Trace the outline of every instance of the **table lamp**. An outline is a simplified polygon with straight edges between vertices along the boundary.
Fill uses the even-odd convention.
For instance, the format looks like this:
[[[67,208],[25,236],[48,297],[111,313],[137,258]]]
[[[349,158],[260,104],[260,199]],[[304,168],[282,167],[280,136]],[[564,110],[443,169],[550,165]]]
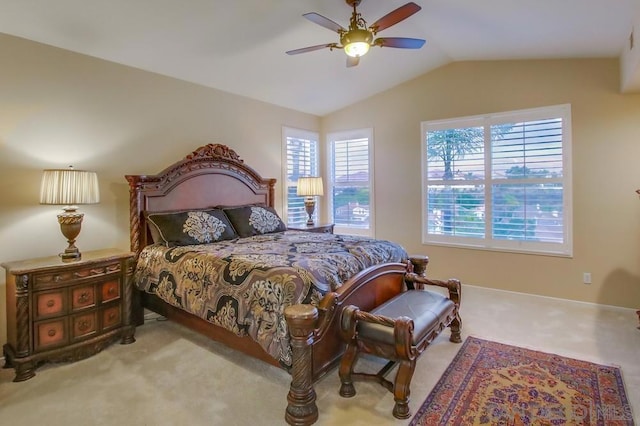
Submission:
[[[77,212],[77,204],[94,204],[99,202],[99,189],[97,175],[94,171],[74,170],[71,166],[67,169],[48,169],[43,171],[40,194],[40,204],[55,205],[63,205],[64,212],[57,215],[61,230],[68,242],[68,246],[65,251],[59,254],[63,262],[73,262],[81,259],[81,253],[75,245],[76,239],[80,232],[84,214]]]
[[[297,182],[297,196],[306,196],[304,201],[306,213],[308,214],[307,226],[313,226],[314,222],[312,217],[315,209],[315,196],[323,196],[323,183],[321,177],[300,177]]]

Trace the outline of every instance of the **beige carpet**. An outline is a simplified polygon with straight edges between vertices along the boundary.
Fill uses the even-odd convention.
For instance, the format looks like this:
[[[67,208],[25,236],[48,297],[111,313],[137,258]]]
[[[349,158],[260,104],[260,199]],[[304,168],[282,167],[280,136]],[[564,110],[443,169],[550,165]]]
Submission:
[[[29,381],[13,384],[13,370],[0,369],[0,425],[278,425],[283,423],[289,380],[287,373],[239,354],[170,322],[149,321],[136,332],[137,342],[131,345],[114,345],[88,359],[76,363],[46,365],[37,370],[37,375]],[[620,366],[635,417],[640,419],[640,330],[636,329],[637,318],[633,310],[608,307],[464,286],[462,307],[463,337],[470,335],[599,363]],[[393,397],[388,391],[373,383],[356,383],[357,396],[348,400],[338,397],[339,381],[335,370],[316,385],[320,415],[319,425],[406,425],[410,420],[400,421],[392,418]],[[410,408],[415,412],[455,355],[460,346],[450,343],[445,331],[420,359],[412,383]],[[366,359],[365,364],[382,364],[375,359]]]

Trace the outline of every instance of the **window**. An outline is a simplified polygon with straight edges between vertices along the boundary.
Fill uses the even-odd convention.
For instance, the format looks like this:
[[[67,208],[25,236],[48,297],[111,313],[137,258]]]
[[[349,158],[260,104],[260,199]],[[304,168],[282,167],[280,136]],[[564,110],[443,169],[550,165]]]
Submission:
[[[423,145],[423,243],[442,244],[489,249],[572,256],[571,223],[571,113],[569,104],[513,112],[422,123]]]
[[[319,176],[318,134],[313,132],[285,127],[283,130],[283,150],[285,157],[283,161],[286,165],[286,176],[282,177],[286,185],[284,201],[285,203],[285,222],[290,226],[298,226],[306,224],[308,216],[305,211],[303,196],[297,196],[297,181],[299,177],[312,176]],[[317,207],[314,213],[314,220],[317,221],[318,211]]]
[[[357,234],[373,236],[373,190],[372,179],[373,175],[372,134],[371,128],[353,131],[328,134],[329,152],[329,190],[327,191],[329,198],[331,217],[335,225],[336,233]]]

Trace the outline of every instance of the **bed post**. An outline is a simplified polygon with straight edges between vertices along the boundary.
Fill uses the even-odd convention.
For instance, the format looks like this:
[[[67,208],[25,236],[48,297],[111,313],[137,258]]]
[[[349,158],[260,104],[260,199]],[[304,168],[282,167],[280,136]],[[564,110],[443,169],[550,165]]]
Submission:
[[[316,396],[312,379],[312,351],[313,335],[318,317],[318,309],[311,305],[298,304],[286,307],[284,312],[291,337],[292,355],[291,384],[287,398],[288,402],[285,415],[285,419],[289,425],[300,426],[310,425],[316,422],[318,418],[318,410],[315,402]]]
[[[141,241],[142,235],[140,219],[141,200],[140,197],[140,188],[141,182],[138,176],[125,176],[129,183],[130,219],[130,249],[135,255],[131,268],[134,269],[141,250]],[[133,272],[131,272],[128,284],[134,288],[132,295],[130,319],[130,323],[136,326],[140,326],[144,324],[144,308],[141,301],[141,294],[136,288],[133,282]]]
[[[140,227],[140,199],[139,195],[140,181],[137,176],[126,176],[129,183],[130,218],[129,216],[130,224],[130,250],[135,253],[135,259],[137,260],[141,250],[140,243],[141,234]]]

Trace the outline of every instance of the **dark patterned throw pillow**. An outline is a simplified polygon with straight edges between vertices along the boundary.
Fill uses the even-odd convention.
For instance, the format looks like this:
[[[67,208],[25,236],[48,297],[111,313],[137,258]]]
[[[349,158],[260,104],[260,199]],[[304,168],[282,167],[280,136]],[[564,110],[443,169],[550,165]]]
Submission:
[[[204,244],[225,240],[233,239],[238,237],[233,227],[222,210],[218,209],[198,210],[148,214],[147,219],[154,242],[166,244],[168,247],[185,245]]]
[[[246,206],[224,209],[224,211],[239,236],[244,237],[284,231],[286,230],[286,226],[273,208],[266,206],[259,206],[254,205],[250,206]]]

